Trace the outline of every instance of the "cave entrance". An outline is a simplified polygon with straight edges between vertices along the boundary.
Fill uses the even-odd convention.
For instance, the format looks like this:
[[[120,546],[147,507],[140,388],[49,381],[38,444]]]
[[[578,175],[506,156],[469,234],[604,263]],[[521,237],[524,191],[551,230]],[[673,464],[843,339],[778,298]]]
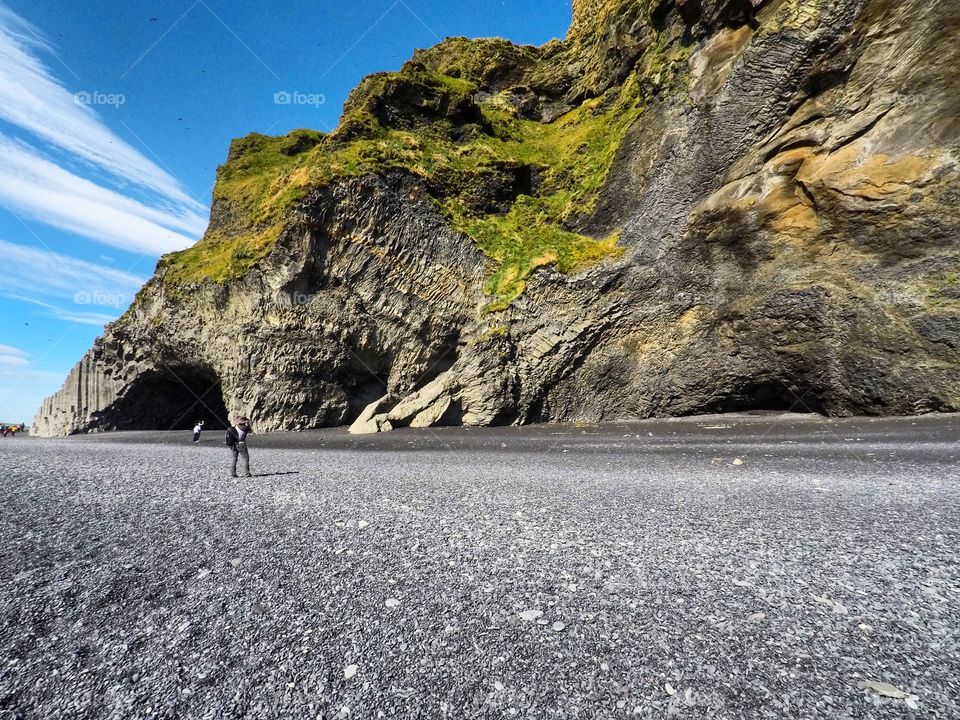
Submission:
[[[816,414],[826,414],[819,393],[809,389],[793,388],[782,382],[773,380],[750,384],[714,404],[708,411],[720,413],[733,412],[786,412]]]
[[[121,430],[190,430],[198,420],[203,420],[205,430],[226,429],[229,421],[219,378],[210,368],[194,366],[181,366],[155,370],[142,374],[132,385],[118,408],[114,424]]]

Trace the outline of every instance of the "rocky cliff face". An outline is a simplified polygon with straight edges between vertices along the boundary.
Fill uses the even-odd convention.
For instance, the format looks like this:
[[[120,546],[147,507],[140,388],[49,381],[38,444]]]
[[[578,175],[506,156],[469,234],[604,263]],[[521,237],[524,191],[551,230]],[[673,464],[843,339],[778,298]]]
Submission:
[[[210,230],[197,247],[165,258],[127,314],[107,328],[58,394],[46,401],[35,422],[40,434],[184,426],[201,416],[213,421],[242,410],[261,429],[298,429],[352,423],[365,432],[403,425],[523,423],[556,420],[597,420],[761,408],[790,408],[834,414],[907,414],[960,408],[960,60],[958,0],[576,0],[570,35],[539,49],[499,41],[452,39],[416,55],[401,71],[367,78],[348,100],[340,127],[329,136],[302,130],[282,138],[254,136],[235,141],[217,179]]]

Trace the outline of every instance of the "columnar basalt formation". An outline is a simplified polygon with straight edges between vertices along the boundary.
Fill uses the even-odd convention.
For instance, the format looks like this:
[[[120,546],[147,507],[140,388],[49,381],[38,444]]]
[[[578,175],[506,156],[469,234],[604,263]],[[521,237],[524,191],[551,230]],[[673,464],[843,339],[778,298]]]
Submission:
[[[436,424],[480,425],[565,420],[602,420],[762,408],[808,410],[835,415],[920,413],[960,408],[960,58],[960,1],[864,0],[576,0],[569,37],[538,48],[454,37],[416,55],[400,72],[370,76],[350,95],[338,130],[328,135],[302,130],[278,139],[255,135],[235,141],[218,175],[209,232],[193,249],[165,257],[128,312],[108,328],[35,421],[41,435],[165,426],[243,411],[264,431],[352,424],[357,432]]]

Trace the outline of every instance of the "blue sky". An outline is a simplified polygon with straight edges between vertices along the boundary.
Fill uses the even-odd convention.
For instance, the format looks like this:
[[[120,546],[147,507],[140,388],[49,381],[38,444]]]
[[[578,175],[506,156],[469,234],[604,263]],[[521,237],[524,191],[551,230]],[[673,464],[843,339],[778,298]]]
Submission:
[[[0,0],[0,304],[0,422],[30,422],[43,397],[54,392],[106,323],[123,313],[161,254],[188,246],[203,234],[216,167],[224,160],[230,139],[253,131],[281,135],[297,127],[332,130],[348,93],[367,73],[398,68],[416,48],[431,46],[448,35],[501,36],[521,43],[540,44],[565,34],[572,13],[569,0],[133,0]]]

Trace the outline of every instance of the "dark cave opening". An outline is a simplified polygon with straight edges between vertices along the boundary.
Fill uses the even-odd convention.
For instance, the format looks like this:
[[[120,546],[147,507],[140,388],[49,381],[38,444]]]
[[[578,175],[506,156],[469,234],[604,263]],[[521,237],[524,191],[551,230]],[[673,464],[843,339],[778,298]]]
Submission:
[[[117,405],[110,423],[120,430],[176,430],[183,431],[190,430],[197,421],[203,420],[205,430],[226,429],[229,420],[219,378],[208,368],[200,366],[181,366],[174,368],[165,368],[145,373],[138,378]]]
[[[368,405],[384,397],[387,392],[387,384],[380,377],[359,370],[355,376],[349,379],[345,386],[347,397],[348,407],[346,415],[343,420],[344,423],[351,423],[358,417]]]
[[[819,394],[815,390],[792,387],[775,379],[747,384],[743,387],[714,402],[705,411],[709,413],[744,412],[788,412],[814,414],[826,414]]]
[[[368,405],[384,397],[389,389],[388,382],[396,356],[392,353],[379,353],[355,348],[350,351],[350,361],[343,366],[338,374],[339,385],[344,389],[348,405],[346,414],[342,421],[347,424],[352,423]],[[392,389],[395,394],[394,401],[398,402],[406,395],[421,389],[452,368],[459,357],[460,337],[458,331],[448,331],[435,345],[425,346],[420,354],[414,359],[405,360],[403,365],[408,371],[405,377],[400,379],[397,387]],[[447,424],[458,424],[463,415],[461,408],[451,406],[444,417]]]
[[[387,392],[389,374],[394,358],[392,353],[382,352],[375,348],[365,348],[355,346],[348,348],[343,362],[338,368],[332,379],[335,385],[343,389],[347,403],[346,415],[340,419],[341,423],[352,423],[369,404],[385,396]]]

